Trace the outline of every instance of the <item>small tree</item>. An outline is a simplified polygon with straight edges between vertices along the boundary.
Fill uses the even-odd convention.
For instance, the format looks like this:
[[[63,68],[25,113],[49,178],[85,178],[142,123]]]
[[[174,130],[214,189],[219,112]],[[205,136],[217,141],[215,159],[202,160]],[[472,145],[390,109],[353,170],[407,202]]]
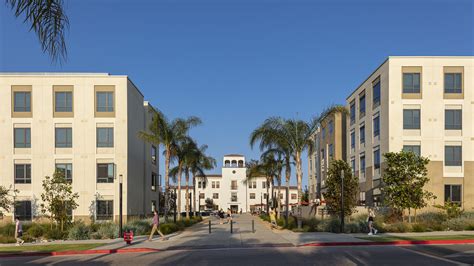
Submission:
[[[306,185],[301,199],[303,203],[304,202],[308,203],[309,201],[309,193],[308,188]]]
[[[44,191],[41,195],[42,202],[41,207],[43,214],[49,217],[53,221],[60,224],[61,231],[64,231],[64,225],[70,223],[72,218],[69,214],[72,210],[76,209],[78,205],[76,201],[79,197],[78,193],[73,193],[71,183],[66,180],[64,172],[56,171],[53,176],[53,179],[46,175],[42,185]]]
[[[429,159],[417,155],[412,152],[401,151],[397,153],[391,152],[383,154],[388,167],[384,170],[383,179],[384,185],[382,189],[385,203],[389,206],[403,213],[407,208],[409,215],[409,222],[411,222],[411,209],[417,210],[427,206],[427,201],[436,197],[430,192],[423,189],[429,180],[427,176],[427,170],[426,166],[429,162]]]
[[[338,215],[341,211],[341,172],[344,171],[344,178],[343,182],[344,186],[344,215],[349,216],[353,213],[357,204],[358,181],[356,177],[352,174],[352,170],[348,163],[343,160],[332,160],[328,169],[326,184],[326,191],[327,192],[323,193],[328,207],[331,212]]]
[[[209,209],[214,209],[215,203],[214,205],[213,199],[209,198],[208,197],[205,201],[206,208]]]
[[[14,196],[9,193],[18,193],[19,191],[15,189],[9,188],[3,187],[5,186],[0,186],[0,216],[3,216],[3,211],[8,212],[10,211],[14,203],[13,197]]]

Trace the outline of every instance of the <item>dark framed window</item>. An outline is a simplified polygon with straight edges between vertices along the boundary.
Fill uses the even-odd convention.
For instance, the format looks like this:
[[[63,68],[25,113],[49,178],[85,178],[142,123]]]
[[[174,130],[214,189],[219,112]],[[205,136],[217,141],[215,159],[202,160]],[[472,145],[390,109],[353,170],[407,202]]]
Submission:
[[[73,172],[72,163],[59,163],[57,164],[56,165],[56,171],[64,176],[67,181],[72,182],[73,176]]]
[[[114,92],[96,92],[96,96],[97,102],[96,111],[99,112],[114,112]]]
[[[17,201],[16,200],[14,208],[15,207],[14,215],[20,219],[18,220],[27,221],[31,221],[32,219],[32,210],[31,201],[27,200],[29,201]]]
[[[114,147],[114,128],[97,128],[97,147]]]
[[[334,156],[334,150],[333,146],[334,148],[333,144],[329,144],[328,148],[328,152],[329,158],[333,158]]]
[[[351,149],[355,149],[355,133],[353,130],[351,133],[351,141],[350,146],[351,144]]]
[[[373,84],[372,91],[373,91],[372,95],[373,105],[375,107],[379,105],[380,105],[381,91],[380,83],[380,79],[379,79],[374,83]]]
[[[72,128],[55,128],[55,147],[58,148],[71,148],[72,146]]]
[[[403,73],[403,93],[420,93],[420,73]]]
[[[157,183],[157,175],[156,173],[152,173],[151,176],[151,189],[154,191],[156,191]]]
[[[292,201],[293,200],[297,199],[297,194],[296,193],[292,193],[291,196]]]
[[[422,155],[421,154],[421,146],[419,145],[404,145],[403,147],[403,151],[407,152],[411,152],[417,155],[418,156]]]
[[[462,204],[462,186],[460,185],[445,185],[445,193],[444,198],[445,202],[452,201],[450,202],[457,203],[460,207]]]
[[[238,198],[237,196],[237,192],[231,192],[231,202],[237,202]]]
[[[362,174],[365,174],[366,162],[365,155],[360,155],[360,170]]]
[[[96,209],[97,207],[96,214],[96,219],[99,220],[113,220],[114,211],[113,200],[97,200],[96,205],[97,203]]]
[[[356,165],[355,158],[352,158],[351,161],[351,165],[352,173],[355,173],[356,169]]]
[[[376,151],[375,149],[373,153],[374,159],[373,157],[374,163],[374,169],[380,169],[380,150],[378,149]]]
[[[219,199],[219,193],[213,193],[213,199]]]
[[[332,120],[330,122],[329,120],[328,127],[329,134],[333,133],[334,127],[334,123]]]
[[[18,91],[20,92],[14,92],[14,112],[31,112],[31,92],[22,92]]]
[[[255,193],[250,193],[250,199],[255,199]]]
[[[462,128],[462,110],[458,109],[452,109],[454,110],[449,109],[451,110],[445,110],[445,129],[448,130],[461,130]]]
[[[153,145],[152,144],[151,151],[151,156],[152,164],[155,165],[157,164],[157,158],[158,160],[157,153],[157,147]]]
[[[359,117],[363,117],[365,116],[366,108],[366,100],[365,91],[363,94],[359,95]]]
[[[360,138],[360,144],[364,144],[365,142],[365,125],[361,126],[359,130],[360,134],[359,136]]]
[[[112,163],[100,163],[98,164],[97,165],[97,182],[100,183],[113,183],[115,174],[114,171],[114,164]]]
[[[355,106],[355,100],[353,100],[350,104],[350,122],[352,125],[355,121],[356,117],[355,111],[356,113]]]
[[[31,148],[31,129],[29,128],[14,128],[14,147],[17,148]]]
[[[58,92],[55,92],[55,112],[72,112],[73,108],[73,96],[72,92],[68,91],[62,91]]]
[[[14,169],[14,177],[15,175],[14,182],[17,184],[31,184],[31,164],[15,164]]]
[[[462,73],[445,73],[444,76],[444,92],[447,93],[462,93]]]
[[[462,166],[462,146],[445,146],[445,166]]]
[[[380,135],[380,117],[378,116],[374,118],[373,119],[373,133],[374,137],[376,137]]]
[[[403,112],[403,129],[420,129],[420,110],[418,109],[404,109]]]

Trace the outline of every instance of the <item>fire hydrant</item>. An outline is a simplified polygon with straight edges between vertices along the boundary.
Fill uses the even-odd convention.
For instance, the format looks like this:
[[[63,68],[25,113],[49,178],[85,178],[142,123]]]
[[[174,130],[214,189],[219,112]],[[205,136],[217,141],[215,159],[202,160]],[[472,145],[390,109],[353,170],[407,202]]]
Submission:
[[[123,238],[126,243],[130,245],[132,243],[133,239],[133,231],[129,230],[128,230],[124,232]]]

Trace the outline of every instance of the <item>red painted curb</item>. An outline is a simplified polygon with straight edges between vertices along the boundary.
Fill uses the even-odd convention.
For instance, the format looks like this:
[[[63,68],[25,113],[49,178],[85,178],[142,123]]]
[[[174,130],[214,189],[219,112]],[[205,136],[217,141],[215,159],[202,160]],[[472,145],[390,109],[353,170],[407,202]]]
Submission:
[[[45,252],[34,252],[18,253],[14,253],[0,254],[0,257],[13,257],[34,256],[53,256],[76,255],[81,255],[100,254],[104,254],[127,253],[134,253],[151,252],[155,252],[160,251],[159,249],[147,248],[129,248],[127,249],[111,249],[91,250],[87,250],[77,251],[73,250],[69,251]]]
[[[412,240],[414,241],[408,240],[391,241],[383,242],[379,241],[369,242],[330,242],[310,243],[299,245],[300,246],[363,246],[386,245],[430,245],[453,244],[474,244],[474,239],[467,239],[463,240]]]

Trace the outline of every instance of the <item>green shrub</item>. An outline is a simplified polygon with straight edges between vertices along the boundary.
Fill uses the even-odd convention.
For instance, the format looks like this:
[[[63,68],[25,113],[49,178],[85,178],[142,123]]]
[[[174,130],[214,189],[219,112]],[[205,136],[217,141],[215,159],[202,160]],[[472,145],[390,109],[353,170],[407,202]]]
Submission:
[[[101,223],[97,231],[97,234],[103,239],[114,239],[118,236],[119,230],[118,225],[114,223],[111,222]]]
[[[473,230],[468,228],[474,228],[474,220],[466,218],[455,218],[449,220],[444,223],[448,231],[449,230],[457,231],[468,230]]]
[[[38,238],[42,237],[45,233],[46,230],[45,230],[43,225],[34,223],[34,225],[33,223],[27,231],[26,231],[28,235],[34,238]]]
[[[424,232],[431,231],[425,224],[421,223],[417,223],[412,225],[412,231],[415,232]]]
[[[341,227],[340,220],[338,219],[331,219],[327,220],[324,220],[324,222],[320,224],[322,225],[321,229],[322,229],[321,231],[337,233],[340,233],[340,225]]]
[[[0,236],[3,236],[14,237],[15,231],[15,224],[11,223],[9,223],[2,226],[0,228]]]
[[[0,243],[15,243],[16,241],[16,239],[14,237],[10,236],[8,236],[0,234]]]
[[[388,224],[384,227],[384,231],[389,232],[402,233],[411,231],[411,225],[407,223],[403,222],[396,222],[398,223]]]
[[[85,240],[90,238],[90,227],[86,226],[83,222],[78,222],[74,224],[73,225],[69,230],[68,235],[68,239],[75,240]]]
[[[146,235],[150,233],[151,231],[151,220],[149,219],[143,219],[141,220],[135,220],[128,223],[124,226],[124,230],[130,230],[134,232],[134,235]]]
[[[270,222],[270,218],[269,215],[261,214],[259,217],[263,220],[269,222]]]
[[[53,229],[46,231],[45,235],[47,239],[54,240],[65,240],[67,237],[67,231],[63,232],[58,228],[53,228]]]
[[[179,228],[177,224],[173,223],[162,223],[164,224],[160,224],[160,231],[164,234],[170,234],[179,230]]]
[[[446,221],[448,217],[447,216],[445,213],[441,212],[428,212],[424,213],[418,214],[416,218],[417,222],[430,223],[441,223]]]
[[[456,218],[460,217],[463,213],[464,212],[458,204],[450,201],[448,199],[448,201],[443,204],[445,205],[440,205],[438,204],[433,206],[435,207],[445,211],[448,218]]]
[[[349,222],[344,224],[344,229],[345,233],[361,233],[361,229],[359,225],[359,222]]]

